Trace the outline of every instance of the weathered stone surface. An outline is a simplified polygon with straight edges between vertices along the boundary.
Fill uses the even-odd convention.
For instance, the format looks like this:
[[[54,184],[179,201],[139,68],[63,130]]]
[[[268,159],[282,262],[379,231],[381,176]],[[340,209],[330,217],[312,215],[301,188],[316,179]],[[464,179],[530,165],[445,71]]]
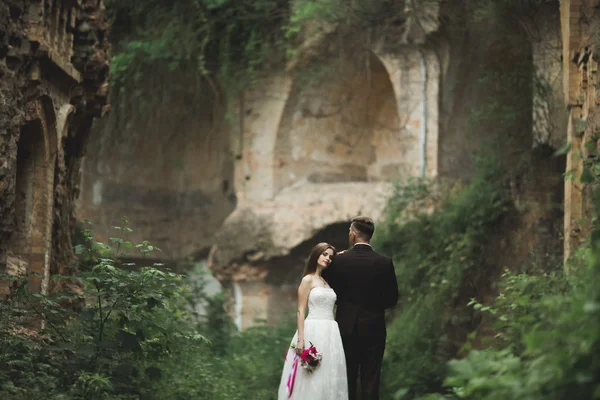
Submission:
[[[286,255],[327,227],[340,223],[346,224],[355,215],[366,214],[377,220],[382,213],[386,196],[392,182],[403,182],[413,176],[436,176],[438,160],[437,145],[438,85],[440,66],[434,53],[407,48],[403,56],[368,54],[368,65],[359,63],[365,58],[349,59],[335,66],[328,80],[316,85],[303,86],[290,76],[275,76],[265,79],[258,90],[245,93],[231,130],[233,148],[241,149],[235,163],[235,187],[238,204],[216,235],[210,264],[215,274],[223,280],[240,280],[237,272],[249,265],[257,267],[256,271],[273,268],[269,260]],[[260,272],[247,279],[256,279]],[[345,227],[342,238],[348,234]]]
[[[529,32],[531,32],[533,59],[537,81],[534,88],[533,111],[534,135],[534,145],[545,144],[555,148],[560,148],[565,143],[565,133],[567,129],[568,113],[564,105],[562,62],[562,45],[560,25],[560,11],[555,2],[547,2],[541,6],[539,11],[528,25]]]
[[[598,81],[597,71],[600,52],[600,43],[596,35],[600,28],[598,0],[566,0],[560,2],[560,14],[562,37],[562,62],[564,99],[568,112],[567,140],[572,149],[567,155],[566,171],[573,177],[565,181],[564,218],[564,251],[565,259],[575,251],[588,237],[592,227],[593,205],[592,190],[580,181],[585,159],[597,157],[595,149],[585,144],[597,142],[597,133],[600,126],[600,119],[598,108],[600,96],[597,89]]]
[[[234,262],[255,262],[289,254],[292,249],[309,239],[328,226],[341,222],[347,222],[356,215],[366,214],[377,220],[381,215],[385,199],[391,185],[384,183],[348,183],[316,184],[307,182],[283,191],[270,201],[238,208],[227,219],[215,238],[215,249],[212,255],[211,266],[218,273],[220,266],[225,267]],[[260,258],[253,257],[260,253]]]
[[[79,176],[79,161],[83,155],[92,120],[99,115],[106,102],[106,94],[98,93],[98,88],[107,84],[108,70],[106,28],[102,2],[87,0],[75,3],[57,0],[54,7],[44,8],[41,1],[11,1],[0,3],[0,100],[4,105],[0,110],[0,240],[0,271],[6,271],[9,260],[20,259],[28,265],[27,272],[40,272],[44,278],[40,281],[31,282],[38,290],[50,291],[49,276],[54,273],[71,274],[73,255],[70,237],[74,225],[73,200],[77,195]],[[0,289],[4,295],[8,294],[6,286],[2,284]]]
[[[371,42],[361,39],[362,46],[352,47],[357,35],[348,34],[350,45],[330,38],[345,38],[342,26],[313,26],[295,66],[262,78],[254,88],[229,101],[233,107],[230,124],[218,124],[225,117],[221,99],[205,95],[205,90],[182,90],[182,98],[165,101],[170,107],[159,108],[150,125],[146,115],[123,114],[115,109],[93,137],[85,163],[78,217],[93,220],[102,239],[124,214],[134,222],[134,240],[148,239],[166,251],[160,257],[175,259],[201,253],[212,246],[209,259],[212,272],[234,293],[240,326],[247,326],[256,314],[274,321],[293,300],[303,261],[314,241],[335,239],[344,245],[348,220],[359,213],[380,219],[390,184],[421,176],[467,182],[474,174],[474,157],[481,145],[495,136],[498,156],[509,171],[526,164],[509,181],[517,209],[513,219],[498,228],[498,268],[527,263],[533,251],[546,261],[560,255],[559,236],[563,159],[550,157],[564,138],[565,114],[560,112],[559,47],[557,43],[557,1],[546,2],[531,21],[508,15],[494,25],[472,16],[477,1],[405,3],[396,28],[388,26],[372,30]],[[305,85],[295,72],[312,63],[330,72],[314,85]],[[518,80],[536,74],[550,86],[550,97],[542,97]],[[161,76],[148,81],[142,93],[161,92]],[[184,87],[191,81],[189,70],[170,83]],[[484,115],[494,109],[504,110],[501,116]],[[539,28],[540,37],[531,36],[530,28]],[[508,80],[516,70],[523,74]]]
[[[187,88],[166,107],[160,107],[150,118],[146,112],[135,108],[127,108],[127,112],[115,107],[103,121],[97,124],[88,146],[88,151],[83,164],[82,194],[77,202],[77,215],[80,220],[88,219],[93,223],[95,236],[100,240],[106,240],[115,234],[112,226],[119,225],[122,217],[126,216],[131,221],[133,232],[127,239],[137,242],[148,240],[163,251],[151,255],[161,260],[177,260],[208,251],[213,235],[236,205],[233,178],[233,156],[230,152],[229,126],[224,120],[224,109],[206,87],[187,87],[197,71],[182,72],[179,80],[168,81],[163,85],[179,85]],[[137,90],[150,92],[163,90],[159,82],[149,82]],[[116,97],[116,102],[126,102],[123,98]]]

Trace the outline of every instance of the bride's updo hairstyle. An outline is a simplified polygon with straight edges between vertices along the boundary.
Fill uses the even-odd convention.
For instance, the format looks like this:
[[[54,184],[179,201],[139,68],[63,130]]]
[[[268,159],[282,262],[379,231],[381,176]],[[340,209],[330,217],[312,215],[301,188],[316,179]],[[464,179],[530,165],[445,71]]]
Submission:
[[[310,255],[304,268],[303,277],[307,275],[315,273],[317,269],[317,263],[319,256],[323,254],[327,249],[332,249],[334,259],[336,254],[336,249],[331,245],[325,242],[317,244],[312,250]]]

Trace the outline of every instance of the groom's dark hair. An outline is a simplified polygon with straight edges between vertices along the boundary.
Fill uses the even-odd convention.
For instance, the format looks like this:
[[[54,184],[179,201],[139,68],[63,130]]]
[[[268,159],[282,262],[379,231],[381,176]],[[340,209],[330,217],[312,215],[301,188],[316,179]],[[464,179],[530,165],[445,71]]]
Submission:
[[[351,227],[363,240],[370,241],[373,235],[375,228],[373,220],[367,217],[363,216],[356,216],[351,221]]]

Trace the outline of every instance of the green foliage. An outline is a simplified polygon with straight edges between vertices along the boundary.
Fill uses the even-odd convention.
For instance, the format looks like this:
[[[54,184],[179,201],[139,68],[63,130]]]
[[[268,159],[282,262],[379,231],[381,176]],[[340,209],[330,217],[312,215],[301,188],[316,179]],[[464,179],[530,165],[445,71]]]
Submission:
[[[342,27],[337,34],[340,41],[355,40],[367,40],[374,28],[380,29],[385,26],[398,27],[403,20],[404,2],[395,3],[384,0],[360,0],[349,3],[338,0],[179,0],[168,2],[161,0],[105,0],[110,23],[113,51],[111,65],[112,104],[126,114],[126,120],[131,121],[131,114],[152,112],[169,106],[169,99],[192,98],[200,93],[218,107],[233,104],[239,92],[256,86],[257,79],[274,71],[282,72],[287,61],[296,62],[307,52],[323,54],[322,43],[314,39],[324,32],[331,33]],[[395,31],[388,36],[394,37],[399,34]],[[354,43],[352,50],[361,47]]]
[[[233,93],[253,83],[260,68],[264,66],[269,55],[269,61],[279,62],[283,44],[281,30],[286,20],[288,12],[288,2],[279,0],[241,1],[215,0],[179,0],[168,4],[160,0],[139,2],[130,0],[106,1],[107,8],[113,31],[113,41],[117,44],[111,65],[111,77],[114,86],[123,90],[127,87],[134,87],[151,74],[160,73],[156,68],[167,67],[163,73],[169,74],[191,66],[195,68],[196,74],[214,82],[216,78],[226,93]]]
[[[448,246],[456,236],[456,231],[445,231],[445,236],[437,232],[444,226],[487,226],[469,218],[464,225],[449,216],[465,215],[460,212],[449,212],[448,204],[466,204],[461,201],[444,201],[432,215],[413,212],[428,205],[427,185],[420,184],[410,186],[390,201],[393,210],[384,242],[403,256],[395,258],[399,282],[405,303],[390,323],[388,347],[384,368],[384,380],[386,395],[391,398],[402,399],[418,397],[423,400],[460,399],[483,400],[518,399],[528,400],[591,399],[600,397],[600,363],[596,355],[600,349],[600,291],[597,283],[600,276],[600,231],[593,232],[589,246],[580,248],[569,261],[569,276],[560,271],[545,272],[544,267],[534,265],[527,273],[505,272],[498,284],[499,294],[493,302],[484,305],[473,297],[469,303],[463,298],[467,288],[456,286],[460,279],[475,283],[477,271],[484,267],[486,255],[480,252],[462,253],[464,267],[456,263],[454,255],[436,256],[441,249],[454,251],[461,246]],[[470,351],[465,358],[443,362],[454,355],[443,351],[450,332],[459,325],[468,326],[473,321],[472,329],[483,328],[482,332],[465,335],[461,351]],[[432,277],[448,279],[450,271],[455,278],[454,284],[432,285]],[[486,229],[480,229],[477,236],[480,250],[485,241]],[[428,230],[429,238],[422,233],[429,220],[435,221],[435,227]],[[456,197],[468,199],[469,187]],[[473,308],[475,320],[464,308],[465,304]],[[435,387],[441,377],[445,377],[442,387]],[[499,215],[488,211],[479,215]],[[429,259],[428,264],[420,264],[423,259]],[[480,209],[472,207],[475,216]],[[478,260],[479,265],[472,264],[471,260]],[[440,247],[428,245],[436,242]],[[453,289],[445,292],[445,286]]]
[[[579,178],[582,183],[590,186],[591,188],[596,189],[600,186],[600,162],[598,162],[599,158],[597,143],[600,138],[600,132],[596,129],[591,136],[585,138],[584,148],[583,151],[578,151],[572,156],[577,160],[581,160],[583,165],[583,169]],[[581,135],[583,135],[583,131],[585,131],[586,127],[582,127]],[[576,124],[581,120],[575,120]]]
[[[562,271],[536,274],[535,270],[530,274],[525,273],[515,274],[506,269],[499,284],[500,293],[492,306],[486,306],[473,299],[467,304],[480,312],[487,313],[487,317],[490,318],[489,324],[496,333],[492,345],[502,348],[509,348],[516,354],[522,355],[524,351],[524,333],[548,327],[556,316],[548,307],[549,302],[568,293],[572,289]],[[575,279],[570,284],[575,285]]]
[[[600,291],[597,286],[600,275],[600,232],[596,229],[592,234],[590,246],[581,248],[569,263],[571,272],[567,277],[559,273],[547,274],[532,273],[515,275],[509,272],[505,273],[501,282],[500,294],[492,306],[486,306],[474,301],[470,302],[474,307],[485,313],[496,333],[496,342],[485,351],[472,351],[466,359],[450,361],[450,373],[445,382],[456,398],[479,400],[491,400],[512,398],[528,400],[555,399],[591,399],[600,397],[600,363],[596,355],[600,349]],[[585,268],[573,268],[582,264]]]
[[[307,24],[310,23],[313,30],[319,29],[319,25],[325,24],[326,25],[332,24],[340,20],[340,15],[341,5],[339,0],[322,0],[318,1],[312,0],[302,0],[294,2],[293,11],[290,15],[288,23],[283,28],[285,37],[289,43],[295,43],[297,46],[302,38],[302,34]],[[287,52],[288,57],[293,58],[297,56],[297,47],[288,45]]]
[[[497,329],[504,340],[498,348],[471,352],[466,359],[452,361],[450,365],[451,373],[445,384],[453,387],[457,398],[480,399],[488,400],[509,398],[530,399],[566,399],[570,398],[587,399],[596,398],[600,392],[600,364],[595,356],[600,348],[600,328],[598,316],[599,310],[596,283],[598,267],[594,258],[590,258],[590,268],[584,275],[584,280],[568,285],[564,279],[545,281],[547,277],[522,275],[518,276],[506,275],[503,282],[506,287],[499,297],[497,317],[502,318],[502,326]]]
[[[110,245],[95,241],[90,228],[81,230],[82,242],[75,248],[81,259],[81,273],[75,277],[84,290],[79,294],[62,293],[54,297],[28,291],[26,279],[13,278],[17,286],[10,303],[0,303],[0,386],[0,398],[21,399],[149,399],[172,400],[189,399],[267,399],[274,398],[291,330],[288,326],[280,329],[258,327],[238,334],[225,311],[223,294],[213,298],[205,295],[202,277],[189,279],[191,288],[184,285],[184,276],[169,272],[160,265],[139,268],[120,261],[126,251],[136,252],[131,257],[143,258],[157,249],[146,241],[135,245],[126,239],[131,230],[125,218],[124,226],[114,228],[118,234],[110,240]],[[65,301],[86,301],[82,310],[74,311],[63,307]],[[193,311],[200,301],[206,310],[205,315],[196,315]],[[74,277],[54,277],[59,280],[68,280]],[[43,320],[44,329],[35,329]]]
[[[445,362],[456,353],[447,336],[448,330],[468,323],[471,317],[465,307],[454,308],[450,305],[460,297],[459,290],[467,278],[473,280],[480,274],[486,274],[487,256],[485,247],[496,222],[507,211],[507,198],[502,188],[502,175],[498,163],[489,158],[478,159],[479,174],[471,183],[455,194],[440,189],[436,191],[430,184],[418,181],[403,187],[399,187],[388,203],[386,222],[379,226],[376,245],[384,253],[393,255],[401,297],[401,305],[390,322],[388,332],[388,343],[384,367],[384,392],[413,396],[437,389],[441,384],[445,370]],[[434,213],[426,213],[427,201],[433,195],[438,198],[439,205]]]

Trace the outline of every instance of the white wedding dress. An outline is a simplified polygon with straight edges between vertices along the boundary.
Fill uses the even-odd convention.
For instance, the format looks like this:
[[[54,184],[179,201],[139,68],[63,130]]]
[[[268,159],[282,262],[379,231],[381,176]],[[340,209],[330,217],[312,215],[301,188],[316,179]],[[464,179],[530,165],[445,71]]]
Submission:
[[[308,314],[304,324],[304,342],[307,349],[311,342],[322,354],[322,361],[313,373],[308,372],[298,364],[291,398],[288,394],[288,379],[292,370],[295,351],[290,348],[286,356],[278,393],[278,400],[348,400],[348,391],[345,355],[338,325],[334,318],[333,309],[337,297],[333,289],[322,287],[314,287],[310,292],[308,298]],[[290,344],[296,345],[298,333],[297,330]]]

